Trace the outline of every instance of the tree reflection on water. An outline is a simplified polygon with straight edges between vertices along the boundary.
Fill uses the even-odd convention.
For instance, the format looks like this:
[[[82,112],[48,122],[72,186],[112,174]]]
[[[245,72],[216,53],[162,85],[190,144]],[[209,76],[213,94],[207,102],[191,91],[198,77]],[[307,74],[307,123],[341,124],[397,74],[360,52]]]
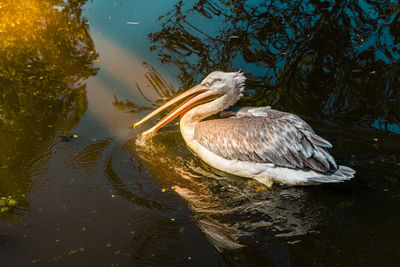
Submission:
[[[248,88],[256,90],[254,94],[250,95],[239,104],[254,105],[269,105],[279,109],[302,114],[306,116],[361,124],[400,133],[400,11],[399,4],[394,1],[317,1],[254,1],[246,0],[232,1],[220,0],[216,1],[198,0],[191,4],[180,0],[172,10],[160,18],[163,30],[148,35],[154,45],[152,49],[157,50],[163,62],[174,64],[180,71],[178,77],[186,88],[214,69],[229,70],[240,67],[248,77]]]
[[[177,92],[173,85],[166,80],[153,66],[149,64],[145,62],[143,64],[145,71],[144,75],[148,83],[143,86],[149,88],[155,92],[158,97],[154,100],[148,98],[145,94],[145,90],[136,81],[136,88],[140,95],[155,107],[160,105],[168,99],[172,98]],[[127,110],[134,113],[139,112],[145,110],[152,109],[145,106],[135,104],[134,102],[127,100],[120,100],[114,95],[113,105],[122,110]]]
[[[87,0],[77,0],[63,1],[59,0],[47,1],[42,0],[30,1],[1,1],[0,6],[0,131],[0,185],[0,196],[14,195],[22,208],[28,205],[26,196],[30,183],[31,173],[37,171],[44,172],[45,168],[38,167],[47,157],[48,147],[58,131],[69,131],[77,124],[87,108],[86,89],[85,79],[94,74],[98,71],[93,65],[98,56],[94,49],[94,44],[89,34],[88,23],[82,16],[81,7]]]

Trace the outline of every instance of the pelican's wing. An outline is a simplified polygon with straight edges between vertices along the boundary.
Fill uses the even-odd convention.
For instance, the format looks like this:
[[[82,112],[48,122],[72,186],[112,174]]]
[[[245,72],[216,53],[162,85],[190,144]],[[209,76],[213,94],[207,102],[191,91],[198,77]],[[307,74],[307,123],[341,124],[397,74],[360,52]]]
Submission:
[[[235,117],[252,116],[268,116],[271,110],[271,107],[267,106],[265,107],[231,107],[227,109],[226,109],[219,113],[220,118],[225,118],[232,117],[237,116]]]
[[[198,124],[195,129],[195,139],[202,145],[214,153],[222,157],[229,159],[235,159],[246,161],[269,163],[292,168],[300,168],[307,167],[317,171],[324,172],[337,168],[335,161],[331,155],[325,149],[332,146],[328,141],[315,134],[311,127],[298,116],[288,113],[282,112],[268,108],[243,108],[236,112],[234,116],[223,119],[203,121]]]

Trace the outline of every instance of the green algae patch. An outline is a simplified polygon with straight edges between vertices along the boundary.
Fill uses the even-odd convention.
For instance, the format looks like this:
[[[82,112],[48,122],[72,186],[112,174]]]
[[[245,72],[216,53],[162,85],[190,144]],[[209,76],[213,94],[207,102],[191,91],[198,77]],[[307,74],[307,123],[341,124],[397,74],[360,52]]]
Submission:
[[[11,196],[7,196],[9,197],[1,197],[0,200],[0,213],[3,213],[8,211],[14,207],[17,203],[17,201]]]

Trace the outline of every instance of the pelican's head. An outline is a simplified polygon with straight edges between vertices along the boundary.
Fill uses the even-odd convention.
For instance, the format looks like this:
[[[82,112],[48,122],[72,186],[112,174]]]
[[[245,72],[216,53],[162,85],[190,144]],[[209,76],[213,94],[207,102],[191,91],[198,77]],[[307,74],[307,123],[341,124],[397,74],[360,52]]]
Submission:
[[[244,90],[245,86],[245,77],[242,72],[230,72],[214,71],[207,76],[200,84],[201,85],[212,90],[215,95],[236,95],[240,96]]]
[[[141,134],[147,137],[154,133],[159,129],[180,115],[184,114],[189,110],[196,106],[213,101],[218,101],[222,110],[236,102],[241,97],[245,87],[245,77],[242,72],[230,72],[214,71],[204,78],[202,82],[174,98],[148,115],[140,121],[134,124],[134,127],[136,127],[170,106],[177,103],[182,100],[186,99],[176,107],[166,116],[150,129]]]

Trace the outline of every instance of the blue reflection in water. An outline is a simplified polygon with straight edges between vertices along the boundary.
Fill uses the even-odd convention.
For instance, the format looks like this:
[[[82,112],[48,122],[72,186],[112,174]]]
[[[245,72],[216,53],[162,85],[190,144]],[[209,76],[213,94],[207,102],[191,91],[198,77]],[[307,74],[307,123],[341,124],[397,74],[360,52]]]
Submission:
[[[112,39],[118,43],[118,45],[129,51],[133,54],[138,55],[151,64],[156,65],[160,65],[156,54],[149,51],[150,43],[148,39],[147,34],[154,31],[160,30],[160,24],[157,22],[159,17],[170,9],[172,5],[176,3],[176,0],[150,1],[116,1],[98,0],[95,4],[89,2],[85,7],[84,14],[90,22],[92,34],[100,33]]]

